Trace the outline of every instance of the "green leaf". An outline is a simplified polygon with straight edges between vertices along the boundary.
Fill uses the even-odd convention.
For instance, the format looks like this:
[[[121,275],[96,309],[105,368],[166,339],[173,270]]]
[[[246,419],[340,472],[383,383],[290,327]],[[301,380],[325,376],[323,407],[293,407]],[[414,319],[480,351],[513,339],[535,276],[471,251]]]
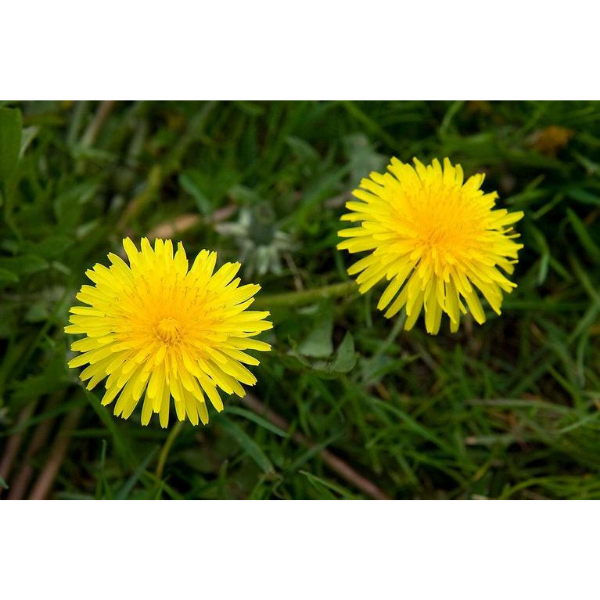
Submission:
[[[81,384],[81,390],[92,407],[99,417],[102,422],[111,434],[114,442],[115,448],[121,459],[127,466],[134,466],[137,462],[136,458],[131,449],[129,439],[122,431],[121,427],[117,426],[115,419],[112,418],[106,407],[102,406],[99,398]]]
[[[80,395],[75,400],[61,403],[57,406],[51,409],[36,413],[36,416],[21,422],[10,428],[5,430],[0,433],[0,438],[20,433],[37,425],[43,423],[60,415],[66,414],[82,406],[83,403]],[[48,389],[48,393],[53,393],[55,390]],[[23,397],[18,399],[22,401]]]
[[[581,244],[587,252],[591,260],[596,263],[600,263],[600,248],[594,241],[583,222],[579,218],[571,209],[567,209],[567,214],[570,222]]]
[[[330,367],[331,371],[339,373],[347,373],[353,369],[356,363],[357,359],[353,337],[351,333],[347,332],[342,342],[338,348],[336,355]]]
[[[74,185],[74,186],[60,192],[54,199],[54,209],[56,216],[60,223],[75,225],[82,206],[88,202],[99,192],[100,186],[96,181],[86,181],[86,182]]]
[[[350,181],[352,186],[357,186],[362,178],[367,174],[373,171],[379,172],[384,169],[387,162],[387,157],[377,153],[366,135],[360,133],[347,135],[343,140],[343,145],[351,167]]]
[[[17,400],[26,400],[40,397],[46,394],[50,394],[68,387],[72,384],[72,379],[67,377],[62,373],[53,374],[52,372],[40,375],[32,375],[22,381],[19,381],[14,384],[14,398]]]
[[[220,414],[216,419],[219,424],[234,438],[243,449],[265,473],[274,473],[274,467],[269,459],[258,446],[243,430]]]
[[[349,372],[355,367],[358,357],[356,352],[353,338],[351,334],[347,332],[342,342],[333,356],[330,360],[310,360],[301,354],[296,349],[292,349],[286,354],[280,356],[280,359],[285,366],[291,369],[303,371],[309,371],[321,378],[328,379],[333,379],[338,378],[340,374],[344,374]]]
[[[127,499],[132,490],[147,468],[159,448],[154,448],[138,466],[126,482],[118,493],[116,497],[117,500]]]
[[[235,414],[243,417],[251,421],[269,431],[281,437],[288,437],[287,433],[278,427],[274,425],[265,419],[248,410],[234,406],[229,406],[226,411],[230,414]]]
[[[22,118],[19,110],[2,107],[0,109],[0,183],[6,183],[15,170],[18,163],[21,144]]]
[[[47,259],[55,259],[61,257],[74,243],[74,239],[70,237],[62,235],[50,235],[37,245],[36,252],[38,255],[43,256]]]
[[[239,172],[230,168],[223,164],[220,169],[207,173],[197,169],[193,170],[186,170],[181,173],[178,179],[180,186],[193,197],[199,212],[205,216],[209,215],[214,211],[216,207],[222,206],[222,200],[228,195],[229,191],[239,182],[241,177]]]
[[[543,233],[536,227],[530,223],[526,227],[528,232],[533,239],[536,246],[540,254],[540,263],[539,272],[537,280],[538,285],[542,285],[546,279],[548,271],[548,267],[551,255],[548,243]]]
[[[186,171],[179,176],[179,183],[183,189],[193,197],[200,213],[205,216],[210,214],[212,210],[211,202],[204,192],[201,190],[202,184],[202,180],[197,177],[195,171]]]
[[[587,190],[580,188],[569,188],[567,192],[568,197],[578,202],[589,205],[600,206],[600,198],[598,195],[594,194]]]
[[[0,268],[0,285],[7,283],[17,283],[19,280],[18,276],[13,272],[3,268]]]
[[[13,385],[14,389],[13,397],[17,400],[31,400],[47,394],[53,393],[70,386],[73,382],[73,374],[68,369],[66,363],[66,348],[63,342],[56,348],[43,369],[40,365],[36,371],[23,380],[15,381]]]
[[[42,322],[48,319],[50,315],[48,304],[46,301],[39,301],[31,305],[27,312],[25,316],[25,321],[29,323],[37,323]]]
[[[4,257],[0,258],[0,269],[6,270],[18,276],[32,274],[47,269],[49,266],[48,262],[39,256],[31,255],[23,255],[25,256],[11,257]]]
[[[333,328],[333,307],[329,302],[319,314],[314,327],[302,343],[298,346],[298,350],[302,355],[317,358],[324,358],[330,356],[333,352],[332,334]]]
[[[320,161],[320,155],[309,143],[302,139],[292,136],[288,136],[285,140],[285,142],[292,151],[295,156],[300,162],[309,163],[314,163]]]
[[[316,489],[322,493],[331,490],[335,492],[346,499],[356,499],[356,497],[343,487],[333,482],[312,474],[304,470],[300,470],[299,473],[303,475],[314,485]],[[331,495],[330,499],[337,499],[337,496]],[[326,496],[326,492],[322,495]]]

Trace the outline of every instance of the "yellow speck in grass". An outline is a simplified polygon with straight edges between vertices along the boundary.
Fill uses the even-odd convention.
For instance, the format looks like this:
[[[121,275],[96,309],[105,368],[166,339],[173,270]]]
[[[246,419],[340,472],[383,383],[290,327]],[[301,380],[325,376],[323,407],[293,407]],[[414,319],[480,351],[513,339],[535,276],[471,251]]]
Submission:
[[[182,243],[174,254],[171,240],[156,240],[154,248],[143,238],[140,252],[129,238],[123,244],[130,265],[114,254],[107,255],[113,265],[108,267],[98,264],[86,273],[95,286],[83,285],[76,298],[88,306],[71,307],[70,325],[64,328],[67,333],[87,336],[71,344],[71,349],[82,353],[68,364],[73,368],[88,365],[80,376],[90,390],[106,378],[106,392],[101,403],[107,405],[116,400],[114,414],[128,419],[143,395],[141,422],[147,426],[153,413],[158,413],[162,428],[168,425],[171,396],[179,421],[187,418],[195,425],[208,422],[207,397],[218,412],[224,408],[217,388],[244,397],[242,384],[253,385],[257,379],[243,364],[258,365],[260,361],[244,352],[248,350],[269,351],[271,345],[251,338],[273,326],[266,318],[269,312],[247,311],[260,285],[240,285],[240,279],[235,277],[241,264],[226,263],[215,273],[216,253],[204,250],[198,254],[190,269]]]
[[[470,312],[478,323],[483,323],[486,317],[477,292],[482,294],[494,311],[499,315],[504,292],[510,293],[515,286],[499,269],[511,274],[517,261],[517,252],[523,246],[513,240],[519,235],[513,232],[512,225],[523,217],[523,213],[494,208],[497,192],[485,193],[480,189],[484,179],[484,174],[477,174],[464,181],[461,165],[453,166],[446,157],[443,167],[437,159],[427,166],[414,159],[415,167],[393,158],[386,174],[373,173],[352,193],[359,201],[350,201],[346,205],[350,212],[341,218],[345,221],[358,222],[360,226],[341,230],[338,235],[346,239],[336,246],[354,253],[366,251],[371,253],[350,267],[349,275],[358,275],[359,292],[365,293],[383,279],[389,282],[377,306],[389,319],[405,307],[407,318],[405,328],[410,331],[424,307],[426,331],[431,334],[438,334],[443,312],[449,316],[451,332],[457,332],[461,315]]]

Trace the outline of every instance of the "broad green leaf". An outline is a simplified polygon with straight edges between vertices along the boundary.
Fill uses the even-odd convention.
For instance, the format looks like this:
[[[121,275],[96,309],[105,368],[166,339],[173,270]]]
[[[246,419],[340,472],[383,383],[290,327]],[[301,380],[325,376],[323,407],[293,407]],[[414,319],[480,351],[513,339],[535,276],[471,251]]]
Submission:
[[[342,374],[350,372],[355,366],[359,355],[355,351],[354,341],[351,334],[347,332],[342,342],[333,356],[330,360],[312,360],[301,354],[295,349],[290,350],[287,354],[280,357],[281,362],[289,368],[302,371],[307,370],[324,379],[333,379],[337,378]]]
[[[210,200],[202,190],[202,181],[197,177],[195,171],[184,171],[179,177],[179,183],[183,189],[193,197],[196,203],[197,208],[202,215],[210,215],[212,208]]]
[[[289,146],[293,153],[300,162],[307,163],[313,163],[319,161],[320,157],[319,153],[306,141],[297,137],[289,136],[285,140],[286,144]]]
[[[0,285],[11,283],[17,283],[19,280],[18,276],[12,271],[4,268],[0,268]]]
[[[11,257],[4,257],[0,258],[0,269],[8,271],[18,276],[32,274],[47,269],[49,266],[48,262],[39,256],[31,255],[23,255],[25,256]]]
[[[353,369],[357,360],[357,355],[355,351],[354,339],[351,333],[347,332],[342,342],[338,348],[336,355],[330,367],[331,371],[339,373],[347,373]]]
[[[329,302],[320,313],[313,328],[303,342],[297,347],[301,355],[317,358],[324,358],[330,356],[333,352],[332,334],[333,328],[333,308]]]
[[[49,318],[50,314],[48,303],[45,300],[43,301],[36,302],[30,306],[25,316],[25,321],[29,323],[37,323],[42,322]]]
[[[82,205],[89,201],[99,192],[100,186],[96,181],[86,181],[86,182],[75,185],[59,193],[54,200],[54,211],[60,223],[71,223],[75,224],[75,218],[81,210]]]
[[[72,237],[61,235],[50,235],[37,245],[36,252],[39,256],[43,256],[47,259],[55,259],[61,257],[75,242]]]

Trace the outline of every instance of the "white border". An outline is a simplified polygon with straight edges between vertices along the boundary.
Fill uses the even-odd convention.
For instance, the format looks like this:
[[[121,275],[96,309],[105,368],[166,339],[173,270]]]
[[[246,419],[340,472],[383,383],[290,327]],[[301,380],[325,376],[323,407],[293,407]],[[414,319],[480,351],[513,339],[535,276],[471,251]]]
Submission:
[[[351,502],[124,502],[3,502],[0,506],[2,540],[0,551],[2,597],[11,598],[58,597],[63,598],[176,598],[183,594],[209,598],[344,598],[471,599],[594,598],[598,595],[596,543],[600,533],[596,502],[457,501]]]
[[[592,99],[600,97],[597,73],[597,23],[589,1],[572,0],[567,4],[506,0],[502,3],[469,0],[414,2],[391,1],[289,0],[226,0],[219,2],[105,0],[101,2],[21,0],[3,5],[0,41],[0,94],[7,99],[459,99]]]

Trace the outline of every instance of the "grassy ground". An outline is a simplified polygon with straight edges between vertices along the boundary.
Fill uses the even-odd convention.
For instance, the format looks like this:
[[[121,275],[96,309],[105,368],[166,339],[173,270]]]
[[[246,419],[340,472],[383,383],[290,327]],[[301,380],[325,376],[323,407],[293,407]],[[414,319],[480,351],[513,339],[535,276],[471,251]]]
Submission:
[[[0,170],[3,191],[0,224],[0,484],[9,486],[2,497],[105,498],[600,498],[600,103],[404,103],[41,103],[22,104],[24,154],[12,175],[5,155]],[[275,329],[263,336],[275,346],[255,370],[259,382],[244,401],[230,397],[221,416],[212,411],[209,426],[160,429],[156,422],[143,429],[138,411],[126,422],[99,405],[100,388],[87,394],[66,366],[70,352],[62,330],[86,269],[118,249],[124,234],[168,236],[183,240],[190,255],[205,247],[218,250],[221,261],[243,259],[246,279],[262,284],[259,303],[272,311]],[[501,205],[526,212],[518,227],[525,245],[514,279],[520,286],[505,302],[503,314],[480,327],[469,321],[453,336],[445,325],[438,337],[427,336],[421,323],[410,333],[401,331],[402,320],[386,320],[375,308],[380,289],[359,298],[345,273],[349,258],[334,249],[343,204],[362,176],[384,167],[392,154],[404,160],[448,156],[468,173],[486,171],[485,190],[499,190]]]

